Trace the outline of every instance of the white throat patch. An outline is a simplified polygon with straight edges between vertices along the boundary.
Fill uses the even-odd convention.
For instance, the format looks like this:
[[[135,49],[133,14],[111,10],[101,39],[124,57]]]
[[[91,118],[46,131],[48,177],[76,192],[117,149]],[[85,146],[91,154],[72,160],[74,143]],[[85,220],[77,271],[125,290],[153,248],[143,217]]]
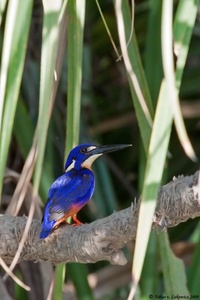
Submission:
[[[103,154],[95,154],[97,155],[93,155],[91,156],[83,162],[82,167],[85,168],[91,169],[91,166],[94,161],[100,156]]]

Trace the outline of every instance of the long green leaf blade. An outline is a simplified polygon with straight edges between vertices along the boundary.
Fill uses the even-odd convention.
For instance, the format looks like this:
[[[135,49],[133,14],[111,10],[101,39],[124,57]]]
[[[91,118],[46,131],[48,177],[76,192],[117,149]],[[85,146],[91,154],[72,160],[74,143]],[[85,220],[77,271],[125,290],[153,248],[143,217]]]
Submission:
[[[166,295],[184,295],[185,298],[190,296],[190,294],[187,288],[186,283],[186,276],[183,262],[174,255],[170,247],[169,241],[167,233],[162,232],[159,236],[159,243],[161,258],[161,260],[163,268],[164,279],[165,291]]]
[[[0,25],[1,27],[2,17],[6,6],[7,0],[0,0]]]
[[[60,14],[63,6],[61,5],[63,4],[61,0],[55,2],[54,0],[43,0],[44,12],[43,36],[42,45],[41,70],[40,87],[39,114],[37,126],[38,132],[38,157],[34,177],[34,185],[36,190],[38,190],[40,182],[41,175],[45,149],[47,137],[47,133],[49,124],[50,117],[54,100],[54,93],[55,82],[57,79],[56,60],[58,51],[58,47],[60,24],[61,19]],[[58,266],[55,271],[55,282],[53,294],[53,299],[62,299],[62,289],[63,283],[65,276],[65,270],[62,266]]]
[[[82,300],[94,300],[93,294],[91,289],[88,283],[87,278],[88,273],[86,265],[82,264],[76,264],[72,263],[68,266],[69,270],[70,276],[73,282],[76,289],[77,299]]]
[[[188,286],[191,293],[191,294],[198,295],[200,294],[199,276],[200,272],[200,259],[199,261],[200,245],[200,224],[198,224],[197,228],[196,226],[196,231],[193,235],[196,233],[196,234],[198,238],[196,242],[197,242],[194,253],[193,252],[192,262],[189,268],[188,277]]]
[[[145,46],[145,72],[147,79],[148,85],[152,100],[154,108],[156,107],[159,92],[161,83],[163,76],[162,64],[161,49],[161,22],[162,0],[149,0],[149,10],[147,30],[147,36]]]
[[[52,98],[55,78],[56,74],[55,66],[56,64],[57,51],[57,47],[59,35],[59,23],[58,21],[60,12],[62,5],[62,1],[60,0],[55,2],[54,0],[43,0],[44,10],[43,36],[42,45],[41,67],[40,84],[39,107],[39,113],[37,126],[38,134],[38,156],[35,168],[34,181],[34,186],[37,191],[39,187],[42,169],[47,136],[48,127],[54,98]]]
[[[154,108],[156,108],[160,87],[163,76],[162,64],[161,49],[161,21],[162,1],[158,0],[148,0],[149,8],[147,26],[147,36],[145,40],[145,72]],[[158,242],[158,236],[156,232],[152,231],[150,234],[149,240],[141,276],[140,285],[142,295],[148,295],[150,290],[153,295],[157,293],[159,286],[159,277],[158,268],[156,268],[156,262],[158,258],[159,253]],[[144,176],[146,160],[146,156],[143,149],[142,150],[142,143],[139,152],[140,156],[139,169],[139,190],[141,191],[143,187],[144,180]]]
[[[166,86],[163,82],[161,89],[157,106],[156,111],[150,143],[146,168],[145,174],[144,187],[142,193],[142,200],[139,215],[139,219],[138,224],[134,258],[133,261],[133,277],[135,288],[139,281],[141,274],[149,237],[151,229],[152,220],[156,204],[157,195],[160,184],[162,177],[168,146],[171,131],[172,121],[172,113],[171,106],[169,102],[166,98]]]
[[[130,88],[135,109],[140,129],[142,139],[144,147],[147,153],[150,138],[152,121],[153,111],[153,107],[145,77],[137,44],[136,36],[133,30],[132,37],[129,41],[130,30],[131,26],[131,22],[129,6],[128,1],[115,0],[115,6],[117,22],[118,26],[119,38],[125,65],[127,70]],[[127,46],[128,40],[129,44]]]
[[[174,70],[174,65],[172,47],[172,26],[173,4],[173,0],[163,0],[162,21],[162,48],[163,66],[167,87],[168,96],[171,102],[172,107],[174,116],[174,120],[177,132],[181,143],[183,147],[185,152],[192,160],[196,160],[196,156],[193,149],[188,136],[186,130],[181,111],[180,104],[178,97],[178,91],[176,87],[175,75]]]
[[[0,142],[0,194],[2,187],[2,181],[4,173],[12,131],[14,120],[17,103],[19,92],[23,69],[25,59],[26,47],[28,39],[33,1],[31,0],[24,2],[15,0],[9,2],[7,11],[6,22],[3,45],[2,60],[0,79]]]
[[[68,83],[67,88],[68,92],[67,99],[67,137],[66,135],[65,157],[66,157],[71,148],[78,144],[79,137],[80,123],[81,94],[82,72],[82,63],[83,41],[83,32],[85,17],[85,0],[77,0],[75,1],[69,0],[68,4],[69,14],[70,16],[68,26],[69,26],[68,35]]]
[[[191,38],[199,6],[199,0],[191,0],[183,1],[185,0],[180,0],[177,9],[174,21],[173,31],[174,43],[175,52],[177,56],[176,67],[176,85],[178,89],[178,91],[180,87],[184,69],[188,53]]]

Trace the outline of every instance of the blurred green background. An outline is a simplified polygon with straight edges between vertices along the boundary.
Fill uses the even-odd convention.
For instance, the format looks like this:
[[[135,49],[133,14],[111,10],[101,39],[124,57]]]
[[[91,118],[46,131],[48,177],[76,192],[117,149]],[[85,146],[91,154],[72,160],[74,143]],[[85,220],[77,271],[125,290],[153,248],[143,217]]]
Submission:
[[[34,217],[41,218],[42,205],[45,201],[50,185],[63,171],[63,166],[67,155],[71,148],[77,144],[86,142],[99,144],[132,143],[134,147],[108,155],[95,162],[93,168],[96,180],[96,190],[92,201],[78,215],[83,222],[90,222],[127,207],[142,194],[145,208],[145,201],[152,201],[152,212],[155,205],[158,188],[179,174],[192,175],[198,168],[198,163],[191,160],[185,153],[183,145],[189,143],[183,126],[177,128],[172,121],[183,117],[188,136],[198,159],[200,152],[200,56],[199,39],[200,31],[199,0],[136,0],[134,8],[131,1],[97,1],[71,0],[66,1],[0,0],[0,51],[1,55],[0,90],[0,188],[2,192],[1,213],[5,213],[9,206],[12,195],[23,170],[29,174],[34,189],[42,201],[37,207]],[[31,292],[26,292],[9,278],[4,284],[11,299],[83,299],[127,299],[131,288],[131,273],[134,245],[130,244],[125,250],[129,263],[124,267],[109,266],[105,261],[92,265],[68,264],[64,266],[54,267],[47,263],[34,265],[30,262],[17,264],[14,272],[31,288]],[[199,219],[189,221],[169,230],[169,240],[176,255],[183,259],[184,265],[177,262],[170,250],[167,236],[162,233],[158,235],[154,232],[150,234],[152,215],[150,210],[149,220],[140,219],[148,230],[136,243],[135,256],[140,256],[139,249],[145,249],[138,267],[133,261],[133,271],[142,276],[136,291],[136,299],[149,299],[149,294],[171,296],[177,294],[185,296],[189,293],[200,296],[199,273]],[[115,7],[120,4],[124,24],[129,59],[143,95],[151,120],[155,120],[153,130],[143,109],[126,63],[118,58],[122,51],[118,27],[121,21]],[[172,112],[171,94],[160,86],[165,76],[166,90],[169,86],[171,77],[180,100],[181,111]],[[159,135],[167,137],[158,156],[153,160],[149,149],[155,150]],[[156,183],[153,193],[155,197],[149,198],[148,178],[153,178]],[[166,73],[165,65],[172,56],[175,74]],[[162,48],[162,44],[169,45],[170,40],[166,29],[173,31],[174,48]],[[30,163],[27,159],[30,150],[35,151],[35,157]],[[18,214],[28,213],[24,200]],[[134,35],[131,31],[131,14],[134,13]],[[11,171],[15,171],[19,176],[17,180],[12,176]],[[54,286],[48,297],[51,280]],[[114,51],[113,42],[117,48],[119,55]],[[170,28],[170,16],[173,20]],[[110,31],[111,39],[106,29]]]

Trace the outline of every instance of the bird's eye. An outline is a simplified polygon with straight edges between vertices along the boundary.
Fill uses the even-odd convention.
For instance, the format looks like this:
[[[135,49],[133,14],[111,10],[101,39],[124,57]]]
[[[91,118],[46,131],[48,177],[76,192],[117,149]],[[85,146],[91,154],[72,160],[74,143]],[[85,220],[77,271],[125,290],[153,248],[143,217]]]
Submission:
[[[81,147],[80,152],[85,154],[86,152],[87,154],[87,148],[82,148]]]

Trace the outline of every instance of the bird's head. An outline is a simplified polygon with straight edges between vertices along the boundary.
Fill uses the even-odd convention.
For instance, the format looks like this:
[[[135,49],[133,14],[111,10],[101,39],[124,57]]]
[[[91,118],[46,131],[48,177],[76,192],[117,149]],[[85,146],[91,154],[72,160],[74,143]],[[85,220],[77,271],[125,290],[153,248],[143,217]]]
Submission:
[[[66,172],[74,168],[74,169],[79,170],[82,168],[86,168],[91,169],[91,166],[95,159],[96,159],[100,156],[105,153],[117,151],[127,147],[133,146],[130,144],[121,144],[113,145],[99,146],[91,144],[83,144],[78,146],[77,146],[71,150],[66,161],[65,168],[65,172]]]

